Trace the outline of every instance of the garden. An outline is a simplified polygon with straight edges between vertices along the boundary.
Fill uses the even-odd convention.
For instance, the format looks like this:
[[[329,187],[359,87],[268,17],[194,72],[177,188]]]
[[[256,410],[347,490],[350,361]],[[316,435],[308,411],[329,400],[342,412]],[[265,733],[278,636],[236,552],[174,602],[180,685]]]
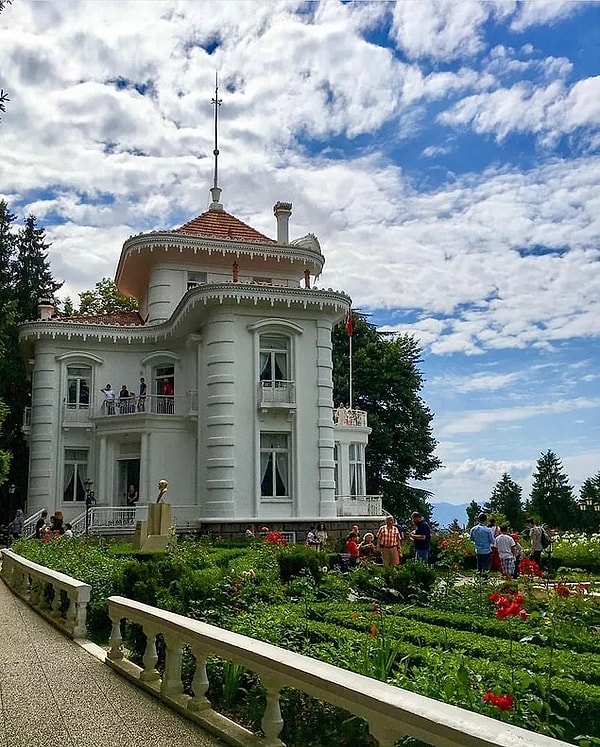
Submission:
[[[213,542],[174,538],[165,554],[136,555],[126,542],[57,538],[47,544],[21,539],[12,548],[32,560],[75,577],[93,586],[87,617],[90,637],[104,645],[110,633],[106,597],[118,594],[272,643],[424,695],[586,747],[600,744],[600,580],[600,535],[566,534],[556,539],[544,560],[544,573],[533,563],[523,563],[519,579],[507,581],[495,576],[481,580],[472,574],[473,547],[465,536],[458,533],[435,537],[432,567],[410,559],[395,569],[366,563],[347,573],[336,567],[336,550],[317,552],[304,546],[287,546],[275,535],[268,541]],[[281,704],[285,725],[281,738],[291,747],[309,745],[366,747],[373,743],[361,719],[295,691],[283,691]],[[258,731],[265,696],[255,675],[215,657],[209,661],[210,699],[223,713]],[[128,623],[124,635],[131,657],[139,664],[146,645],[142,630]],[[184,658],[184,688],[191,690],[193,662],[189,653]],[[304,718],[285,717],[301,710]],[[165,653],[158,640],[159,657]]]

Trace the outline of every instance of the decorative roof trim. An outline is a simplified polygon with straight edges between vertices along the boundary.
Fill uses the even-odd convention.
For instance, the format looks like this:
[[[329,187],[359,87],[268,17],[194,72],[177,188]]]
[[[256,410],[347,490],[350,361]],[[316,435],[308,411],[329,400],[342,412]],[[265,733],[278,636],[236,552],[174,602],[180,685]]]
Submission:
[[[351,301],[347,294],[331,289],[308,289],[233,283],[201,285],[188,291],[176,307],[169,320],[153,325],[123,327],[100,324],[69,323],[60,320],[32,321],[20,325],[19,341],[47,339],[81,339],[85,342],[90,338],[99,341],[124,342],[128,344],[156,344],[176,336],[189,315],[198,305],[206,307],[231,302],[239,305],[246,304],[256,307],[267,304],[274,308],[281,306],[289,308],[301,306],[305,308],[318,306],[321,311],[329,307],[341,320],[348,313]]]
[[[154,251],[158,249],[165,251],[172,249],[178,251],[207,252],[210,257],[213,253],[224,255],[233,254],[238,258],[242,255],[249,255],[251,259],[255,256],[264,256],[280,260],[284,258],[289,260],[315,264],[322,268],[325,260],[320,250],[314,249],[307,246],[272,244],[262,244],[225,239],[195,236],[162,231],[158,231],[130,237],[124,242],[117,272],[117,277],[126,258],[136,250],[139,254],[144,250]]]

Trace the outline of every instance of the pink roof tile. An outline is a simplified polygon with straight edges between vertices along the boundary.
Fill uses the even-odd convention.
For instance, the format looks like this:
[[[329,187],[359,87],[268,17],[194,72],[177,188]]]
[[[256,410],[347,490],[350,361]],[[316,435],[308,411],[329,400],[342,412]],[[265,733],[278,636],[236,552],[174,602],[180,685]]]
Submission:
[[[68,322],[90,324],[102,324],[116,326],[139,326],[144,325],[144,321],[137,311],[118,311],[114,312],[101,314],[81,315],[59,318],[60,322]]]
[[[234,240],[258,243],[278,243],[273,239],[269,238],[245,223],[226,212],[221,210],[208,210],[177,229],[173,229],[175,233],[182,233],[199,236]]]

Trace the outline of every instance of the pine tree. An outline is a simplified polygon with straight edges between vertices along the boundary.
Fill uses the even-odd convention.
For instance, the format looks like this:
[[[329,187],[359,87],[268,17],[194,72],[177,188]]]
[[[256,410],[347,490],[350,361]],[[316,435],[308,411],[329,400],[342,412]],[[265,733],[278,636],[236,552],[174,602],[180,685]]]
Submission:
[[[7,202],[0,199],[0,313],[4,314],[8,303],[14,298],[13,283],[13,273],[12,271],[16,249],[17,236],[13,226],[16,216],[10,212]]]
[[[478,520],[477,518],[482,511],[480,505],[474,500],[472,500],[466,509],[466,513],[468,518],[467,528],[471,528],[476,524]]]
[[[515,531],[520,531],[524,528],[525,520],[522,504],[522,487],[512,480],[508,473],[504,473],[493,489],[488,506],[489,512],[493,514],[502,514],[510,526]]]
[[[527,512],[538,518],[541,522],[562,530],[575,526],[578,521],[577,509],[573,494],[573,488],[569,484],[567,475],[563,471],[562,463],[555,453],[549,450],[538,459],[529,501],[527,505]]]
[[[15,298],[17,302],[18,314],[18,320],[23,321],[37,319],[38,300],[42,297],[51,297],[63,285],[53,280],[47,255],[50,246],[46,241],[44,228],[38,228],[35,216],[31,215],[26,218],[24,227],[19,233],[17,243],[17,255],[14,265],[13,273],[15,280]]]
[[[383,494],[385,507],[397,517],[406,517],[415,509],[427,516],[431,516],[431,507],[427,501],[429,492],[412,488],[410,481],[427,479],[442,464],[434,454],[437,443],[432,434],[431,422],[434,416],[419,394],[424,381],[418,367],[421,352],[417,341],[410,335],[400,335],[393,339],[386,338],[362,315],[353,313],[353,375],[354,407],[368,412],[368,423],[372,430],[366,454],[367,494]],[[345,325],[340,325],[333,331],[333,358],[334,402],[349,402],[349,376],[348,337]]]

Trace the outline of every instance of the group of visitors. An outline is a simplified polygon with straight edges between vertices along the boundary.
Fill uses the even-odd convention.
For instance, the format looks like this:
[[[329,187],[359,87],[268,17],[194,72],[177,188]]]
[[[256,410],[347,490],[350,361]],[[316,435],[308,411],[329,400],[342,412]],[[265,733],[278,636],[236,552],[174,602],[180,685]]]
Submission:
[[[138,395],[124,383],[117,394],[108,382],[101,390],[104,396],[103,406],[107,415],[122,414],[138,412],[146,412],[147,384],[144,377],[140,377],[139,390]],[[156,412],[163,413],[174,413],[174,387],[171,379],[166,378],[158,381],[158,386]]]
[[[475,543],[477,558],[477,571],[479,575],[487,575],[490,570],[497,570],[507,578],[517,578],[519,574],[519,564],[524,555],[524,551],[520,543],[520,537],[518,533],[511,533],[507,524],[503,523],[498,527],[493,519],[488,520],[486,513],[481,513],[478,517],[478,523],[471,529],[470,538]],[[543,549],[551,542],[542,526],[538,526],[534,518],[527,518],[527,531],[531,544],[531,559],[541,567],[541,558]]]
[[[62,536],[73,538],[74,534],[70,523],[64,523],[63,515],[61,511],[56,511],[48,520],[48,512],[44,509],[36,523],[35,530],[35,539],[39,539],[43,542],[47,542],[55,537]]]

